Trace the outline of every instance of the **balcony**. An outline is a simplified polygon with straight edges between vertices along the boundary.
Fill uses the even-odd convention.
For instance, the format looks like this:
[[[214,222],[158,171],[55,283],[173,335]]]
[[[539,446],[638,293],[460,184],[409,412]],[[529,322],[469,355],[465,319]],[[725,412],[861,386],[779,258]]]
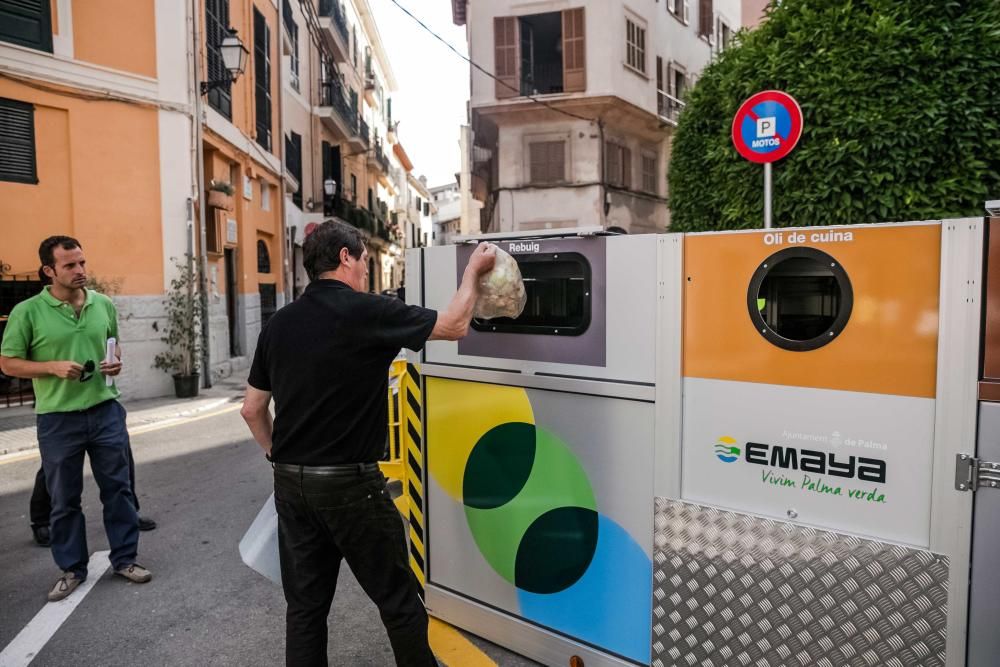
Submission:
[[[352,138],[352,144],[357,142],[357,151],[367,150],[370,144],[370,132],[368,124],[360,116],[358,119],[358,128],[356,137]]]
[[[661,90],[657,90],[658,104],[658,116],[662,125],[677,126],[680,114],[685,107],[685,103],[677,98]]]
[[[336,0],[320,0],[319,23],[322,36],[330,47],[337,62],[347,62],[351,61],[350,46],[350,32],[348,27],[344,5]]]
[[[349,102],[346,89],[340,79],[331,79],[320,82],[319,106],[316,112],[327,129],[342,141],[347,141],[353,151],[362,151],[368,148],[368,131],[367,126]]]
[[[381,171],[382,172],[388,174],[389,170],[389,162],[384,150],[384,146],[382,138],[375,136],[367,155],[367,160],[368,166]]]
[[[318,113],[325,127],[346,142],[358,132],[358,117],[356,111],[352,108],[347,96],[345,87],[338,78],[325,80],[320,82],[319,93],[319,108]]]
[[[367,53],[365,61],[364,80],[364,96],[369,105],[375,108],[378,103],[376,94],[377,84],[376,76],[374,72],[372,57],[371,53]]]
[[[363,208],[357,206],[348,200],[336,197],[333,203],[333,215],[365,232],[368,237],[377,233],[377,224],[375,218],[371,212]]]

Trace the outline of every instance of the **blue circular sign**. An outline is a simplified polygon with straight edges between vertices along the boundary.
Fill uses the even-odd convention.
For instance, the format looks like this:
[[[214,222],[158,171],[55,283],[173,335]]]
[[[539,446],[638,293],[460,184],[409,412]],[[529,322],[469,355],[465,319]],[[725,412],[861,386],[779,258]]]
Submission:
[[[773,162],[786,156],[794,147],[800,138],[802,129],[802,114],[798,104],[791,96],[779,91],[766,91],[756,94],[743,103],[733,119],[732,136],[735,147],[744,158],[757,163]]]

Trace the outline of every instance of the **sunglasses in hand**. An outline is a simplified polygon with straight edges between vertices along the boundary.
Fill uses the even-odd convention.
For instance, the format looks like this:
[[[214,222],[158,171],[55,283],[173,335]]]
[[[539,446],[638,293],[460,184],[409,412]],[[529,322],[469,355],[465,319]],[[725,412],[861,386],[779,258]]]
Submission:
[[[89,380],[93,377],[96,366],[94,360],[88,360],[83,364],[83,368],[79,380],[81,382],[85,382]]]

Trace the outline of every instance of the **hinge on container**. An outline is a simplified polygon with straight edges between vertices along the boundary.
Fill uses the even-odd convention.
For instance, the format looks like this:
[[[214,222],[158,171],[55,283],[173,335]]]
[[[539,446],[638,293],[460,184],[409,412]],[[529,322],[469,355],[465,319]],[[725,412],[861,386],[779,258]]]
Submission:
[[[1000,462],[990,462],[979,459],[968,454],[957,454],[956,459],[956,466],[955,489],[962,491],[975,491],[982,487],[1000,488]]]

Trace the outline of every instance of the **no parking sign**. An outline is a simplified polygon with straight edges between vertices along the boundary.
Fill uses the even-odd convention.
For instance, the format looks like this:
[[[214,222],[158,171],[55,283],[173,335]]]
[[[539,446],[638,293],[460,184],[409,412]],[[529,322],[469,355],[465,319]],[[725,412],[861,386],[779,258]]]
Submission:
[[[758,93],[752,96],[741,105],[734,118],[732,128],[732,139],[737,150],[745,159],[757,163],[768,163],[776,161],[788,155],[798,142],[802,132],[802,112],[796,100],[784,92],[773,90]]]
[[[749,161],[764,164],[764,228],[772,228],[772,163],[788,155],[798,142],[802,132],[803,123],[801,109],[795,99],[786,93],[774,90],[768,90],[753,95],[740,106],[734,118],[731,132],[734,145],[741,156]]]

